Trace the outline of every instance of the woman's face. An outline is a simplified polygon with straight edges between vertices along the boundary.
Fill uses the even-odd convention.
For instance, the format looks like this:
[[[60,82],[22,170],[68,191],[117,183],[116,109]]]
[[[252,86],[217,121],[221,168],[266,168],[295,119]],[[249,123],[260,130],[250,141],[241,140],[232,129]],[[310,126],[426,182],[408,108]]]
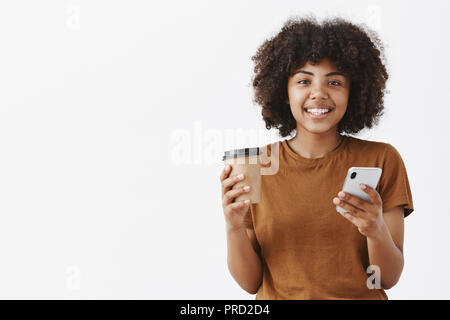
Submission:
[[[338,71],[331,60],[325,58],[315,65],[307,63],[302,67],[295,71],[293,75],[289,77],[288,84],[288,97],[291,111],[297,123],[297,129],[306,130],[312,133],[322,133],[330,131],[337,132],[337,127],[339,122],[345,114],[347,107],[349,94],[350,82],[349,78]],[[319,116],[308,113],[305,109],[314,109],[312,108],[327,109],[331,109],[330,113],[322,114]]]

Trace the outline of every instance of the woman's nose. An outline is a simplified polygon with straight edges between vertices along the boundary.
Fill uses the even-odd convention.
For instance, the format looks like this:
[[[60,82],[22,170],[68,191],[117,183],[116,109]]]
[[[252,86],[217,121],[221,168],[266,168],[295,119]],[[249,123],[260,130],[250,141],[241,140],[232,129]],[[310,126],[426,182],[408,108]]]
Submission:
[[[315,85],[317,86],[312,87],[310,95],[311,98],[322,99],[327,99],[328,97],[327,89],[320,85]]]

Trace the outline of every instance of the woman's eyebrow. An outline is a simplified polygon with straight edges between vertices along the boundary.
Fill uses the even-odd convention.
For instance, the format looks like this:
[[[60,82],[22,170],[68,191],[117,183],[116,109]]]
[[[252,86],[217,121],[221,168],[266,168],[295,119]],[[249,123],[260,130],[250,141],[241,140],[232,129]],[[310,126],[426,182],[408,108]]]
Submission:
[[[325,75],[326,76],[330,76],[337,75],[346,76],[342,73],[337,71],[333,72],[331,72]],[[308,74],[309,75],[313,75],[313,76],[315,75],[311,72],[302,70],[298,70],[300,71],[295,72],[295,74],[300,73]]]

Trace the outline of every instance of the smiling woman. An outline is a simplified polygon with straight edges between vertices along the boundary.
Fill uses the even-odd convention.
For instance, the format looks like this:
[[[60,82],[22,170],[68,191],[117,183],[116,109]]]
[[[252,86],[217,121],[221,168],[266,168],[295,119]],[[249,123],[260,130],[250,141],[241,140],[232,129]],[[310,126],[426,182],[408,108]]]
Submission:
[[[374,32],[339,18],[327,20],[320,25],[314,18],[289,19],[277,35],[263,43],[253,58],[255,63],[253,83],[256,102],[263,108],[261,113],[267,129],[276,128],[283,138],[295,131],[296,135],[291,139],[278,142],[278,171],[275,175],[261,175],[261,201],[249,205],[233,199],[246,191],[241,188],[231,189],[238,180],[225,169],[221,176],[224,213],[227,225],[228,265],[230,272],[243,289],[256,295],[256,299],[387,299],[386,291],[397,283],[403,268],[403,219],[414,210],[407,172],[399,152],[389,143],[362,140],[348,135],[373,126],[382,115],[385,84],[388,76],[381,58],[383,47]],[[377,189],[365,188],[371,201],[364,201],[356,196],[342,193],[341,189],[348,170],[352,167],[377,167],[383,170]],[[270,157],[272,143],[263,147]],[[342,213],[335,211],[338,204],[348,212]]]
[[[285,102],[290,105],[290,110],[297,124],[297,129],[298,135],[290,141],[290,145],[299,153],[307,157],[315,157],[319,156],[331,148],[335,147],[340,141],[337,128],[347,109],[350,87],[350,81],[349,77],[338,71],[334,63],[328,58],[324,58],[315,65],[309,62],[304,66],[289,77],[287,86],[288,98]],[[318,150],[302,150],[301,147],[309,144],[307,140],[320,138],[322,142]]]
[[[376,34],[372,31],[339,18],[329,19],[319,25],[314,17],[307,18],[293,18],[288,20],[277,35],[263,42],[252,59],[255,63],[253,81],[253,86],[255,93],[254,102],[262,106],[262,116],[268,130],[273,127],[278,129],[282,138],[290,135],[297,127],[289,100],[289,89],[293,83],[309,88],[317,83],[313,79],[330,82],[330,86],[341,86],[348,91],[348,107],[337,129],[339,133],[356,133],[365,127],[370,128],[376,125],[384,107],[383,102],[385,85],[388,75],[381,56],[383,47]],[[313,67],[319,63],[323,64],[324,70]]]

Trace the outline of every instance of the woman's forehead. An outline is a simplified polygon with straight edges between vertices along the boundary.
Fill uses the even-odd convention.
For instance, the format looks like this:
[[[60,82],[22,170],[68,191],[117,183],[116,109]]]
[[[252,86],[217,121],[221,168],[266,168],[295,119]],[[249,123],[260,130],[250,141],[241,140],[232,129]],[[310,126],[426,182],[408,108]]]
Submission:
[[[323,59],[314,64],[312,61],[308,61],[302,66],[295,68],[291,74],[292,77],[298,74],[307,74],[313,76],[332,76],[339,75],[345,77],[349,79],[350,77],[343,71],[338,69],[332,60],[328,58],[323,58]]]
[[[334,71],[339,71],[334,63],[331,59],[327,58],[323,58],[323,59],[314,64],[311,61],[307,61],[304,65],[296,69],[299,70],[305,69]]]

